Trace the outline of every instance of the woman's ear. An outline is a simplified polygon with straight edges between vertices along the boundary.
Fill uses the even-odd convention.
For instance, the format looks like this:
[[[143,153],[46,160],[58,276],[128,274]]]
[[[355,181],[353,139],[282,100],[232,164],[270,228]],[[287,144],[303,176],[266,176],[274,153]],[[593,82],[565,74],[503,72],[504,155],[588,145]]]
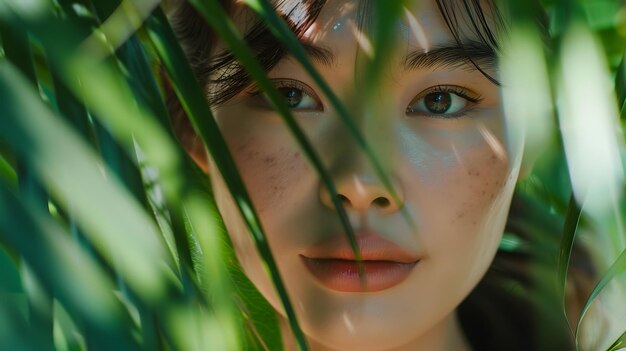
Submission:
[[[172,130],[174,134],[186,152],[201,170],[208,174],[208,158],[206,150],[200,137],[196,134],[190,121],[169,83],[163,71],[164,78],[163,80],[168,112],[169,112]]]
[[[190,157],[195,163],[203,172],[208,174],[208,157],[207,152],[201,139],[194,133],[191,141],[187,141],[181,140],[181,144],[182,143],[185,150]]]
[[[175,135],[186,152],[189,156],[200,169],[206,173],[208,173],[208,156],[204,144],[199,136],[195,132],[186,114],[181,107],[180,110],[176,110],[172,114],[172,128]]]

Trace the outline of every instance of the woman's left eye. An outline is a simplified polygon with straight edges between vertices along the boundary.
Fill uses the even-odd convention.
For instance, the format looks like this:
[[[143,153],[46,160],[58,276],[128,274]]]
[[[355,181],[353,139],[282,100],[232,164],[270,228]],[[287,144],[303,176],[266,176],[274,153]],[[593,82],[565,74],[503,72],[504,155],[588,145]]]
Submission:
[[[290,79],[272,79],[275,87],[281,96],[285,104],[291,109],[295,111],[322,111],[323,109],[322,103],[313,90],[305,84],[299,81]],[[255,98],[257,106],[265,108],[273,109],[273,105],[267,95],[259,91],[249,93]]]
[[[285,102],[290,109],[297,110],[318,110],[318,101],[306,91],[297,87],[278,87],[278,91],[284,98]]]
[[[437,87],[429,89],[419,95],[411,101],[406,110],[407,115],[412,116],[428,116],[446,118],[454,118],[461,117],[471,107],[481,101],[480,97],[473,94],[466,89],[456,86],[437,86]]]

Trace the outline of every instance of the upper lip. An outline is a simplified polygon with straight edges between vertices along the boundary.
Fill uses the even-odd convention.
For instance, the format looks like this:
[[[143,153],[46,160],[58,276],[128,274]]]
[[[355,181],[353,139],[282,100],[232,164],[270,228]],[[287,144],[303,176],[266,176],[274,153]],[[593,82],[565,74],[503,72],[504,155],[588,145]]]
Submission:
[[[386,261],[402,263],[414,263],[418,261],[419,257],[411,253],[376,233],[371,231],[360,231],[355,233],[356,242],[360,252],[361,260],[366,261]],[[348,241],[347,237],[344,233],[340,233],[321,240],[309,247],[303,252],[303,256],[313,259],[328,259],[351,260],[357,260],[354,251]]]

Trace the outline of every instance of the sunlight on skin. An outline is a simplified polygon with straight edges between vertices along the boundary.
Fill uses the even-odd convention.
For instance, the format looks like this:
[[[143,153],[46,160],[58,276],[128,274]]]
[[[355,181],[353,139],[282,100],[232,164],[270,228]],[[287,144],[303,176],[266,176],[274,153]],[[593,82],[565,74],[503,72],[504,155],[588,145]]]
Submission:
[[[418,44],[423,48],[426,53],[430,51],[430,45],[427,37],[425,33],[423,28],[413,14],[406,8],[404,8],[405,13],[408,23],[408,25],[412,33],[417,40]]]
[[[367,192],[363,186],[361,181],[360,181],[356,175],[354,175],[353,178],[354,186],[358,195],[362,196],[366,194]]]
[[[465,168],[466,168],[460,154],[458,148],[457,150],[456,144],[452,143],[451,142],[450,147],[452,150],[456,160],[459,164]]]
[[[507,156],[506,150],[502,144],[498,139],[493,133],[492,131],[487,128],[484,124],[480,124],[478,127],[479,132],[484,138],[488,145],[489,145],[500,160],[506,160]]]
[[[349,25],[355,38],[361,49],[370,59],[374,57],[374,50],[372,45],[367,35],[360,31],[354,21],[350,20]]]
[[[355,330],[354,326],[350,319],[350,316],[346,313],[343,314],[343,319],[348,330],[349,331],[354,334]]]

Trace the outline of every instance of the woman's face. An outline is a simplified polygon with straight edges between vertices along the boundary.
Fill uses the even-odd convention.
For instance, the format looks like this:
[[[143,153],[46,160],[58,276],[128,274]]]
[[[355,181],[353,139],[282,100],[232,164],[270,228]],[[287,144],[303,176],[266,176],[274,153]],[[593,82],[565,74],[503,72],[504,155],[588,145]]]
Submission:
[[[385,59],[388,64],[367,102],[362,100],[365,62],[371,53],[356,24],[358,9],[353,1],[329,0],[302,41],[325,50],[329,60],[313,60],[317,69],[352,113],[353,120],[385,166],[401,203],[395,202],[320,89],[295,60],[287,57],[268,73],[282,93],[336,185],[357,237],[365,267],[365,284],[359,279],[354,259],[327,190],[278,113],[250,87],[213,111],[259,214],[271,248],[302,327],[311,342],[337,349],[364,350],[387,349],[415,343],[433,333],[447,334],[455,325],[454,311],[485,273],[498,247],[519,167],[519,157],[511,152],[519,147],[507,144],[498,88],[468,62],[440,60],[443,56],[455,58],[455,42],[433,1],[414,1],[396,30],[397,46]],[[208,161],[216,198],[244,271],[280,314],[285,314],[244,223],[214,163]],[[497,76],[496,68],[486,68],[490,74]]]

